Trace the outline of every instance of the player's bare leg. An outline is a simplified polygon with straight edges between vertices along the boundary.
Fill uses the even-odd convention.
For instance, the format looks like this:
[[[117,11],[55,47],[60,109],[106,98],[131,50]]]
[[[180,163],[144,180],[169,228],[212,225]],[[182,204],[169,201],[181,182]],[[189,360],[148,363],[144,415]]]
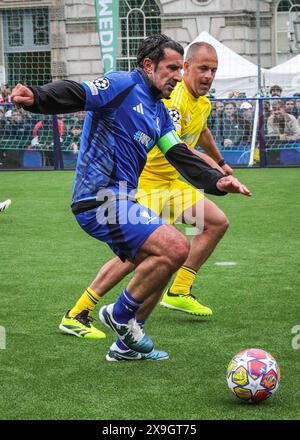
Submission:
[[[229,226],[229,222],[222,210],[218,208],[216,204],[206,198],[204,200],[204,225],[203,232],[200,232],[193,237],[188,257],[184,264],[186,266],[196,271],[197,272],[210,256],[226,232]],[[192,208],[184,213],[184,219],[186,223],[196,225],[193,221],[197,211],[197,206],[193,206]]]
[[[199,303],[191,294],[192,285],[197,273],[212,253],[224,235],[229,225],[228,219],[222,211],[209,199],[206,198],[201,200],[192,207],[184,212],[183,218],[185,223],[193,225],[197,227],[199,220],[199,214],[204,212],[203,231],[200,231],[193,237],[188,257],[178,272],[172,286],[164,294],[161,305],[173,310],[177,310],[201,316],[210,316],[212,313],[211,309]]]
[[[136,316],[141,305],[144,301],[156,292],[162,291],[167,284],[173,274],[182,264],[185,261],[189,251],[189,243],[185,236],[174,227],[166,224],[161,226],[150,235],[140,249],[135,259],[136,267],[134,276],[115,304],[102,307],[99,312],[100,320],[118,334],[123,344],[131,350],[141,353],[147,354],[153,350],[153,343],[138,324],[136,320]],[[169,251],[172,242],[172,256]]]
[[[154,291],[163,289],[166,285],[172,276],[185,260],[189,251],[189,242],[185,236],[173,226],[164,224],[152,233],[141,247],[134,261],[136,265],[134,276],[128,284],[127,289],[130,293],[132,297],[138,301],[142,302],[151,295]],[[172,246],[172,252],[170,252],[170,246]]]
[[[127,275],[133,271],[136,265],[127,260],[124,263],[119,257],[115,257],[109,261],[101,268],[93,281],[89,287],[100,297],[104,295],[123,279]]]

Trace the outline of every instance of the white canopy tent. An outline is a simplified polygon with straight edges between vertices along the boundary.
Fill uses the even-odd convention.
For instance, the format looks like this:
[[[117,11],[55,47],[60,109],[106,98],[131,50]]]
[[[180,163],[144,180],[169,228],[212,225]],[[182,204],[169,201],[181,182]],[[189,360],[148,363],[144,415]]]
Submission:
[[[300,53],[298,55],[290,59],[284,63],[278,65],[266,71],[265,76],[265,84],[268,88],[275,84],[281,86],[283,90],[283,95],[287,96],[291,96],[295,93],[300,92]]]
[[[246,93],[246,97],[252,97],[257,94],[258,84],[257,77],[258,79],[258,67],[217,40],[208,33],[204,31],[190,43],[203,41],[211,44],[216,49],[219,60],[219,64],[217,73],[212,87],[216,90],[215,96],[218,98],[224,98],[228,97],[228,93],[233,90]],[[187,46],[186,51],[189,46]]]

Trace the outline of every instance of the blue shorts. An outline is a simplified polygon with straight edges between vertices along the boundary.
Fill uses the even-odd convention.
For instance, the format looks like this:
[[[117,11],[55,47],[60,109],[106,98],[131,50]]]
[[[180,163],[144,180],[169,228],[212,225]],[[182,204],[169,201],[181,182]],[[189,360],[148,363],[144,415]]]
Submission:
[[[139,249],[149,236],[159,227],[165,223],[162,218],[148,208],[144,207],[137,202],[129,200],[115,200],[106,203],[96,208],[75,215],[77,221],[81,228],[91,236],[103,242],[107,243],[115,254],[123,261],[127,259],[134,259]]]

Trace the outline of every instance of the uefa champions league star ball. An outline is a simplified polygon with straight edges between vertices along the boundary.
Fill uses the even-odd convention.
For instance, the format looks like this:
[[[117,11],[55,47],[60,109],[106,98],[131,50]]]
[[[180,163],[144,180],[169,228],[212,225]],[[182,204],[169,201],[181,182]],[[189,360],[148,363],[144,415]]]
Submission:
[[[239,399],[250,402],[260,402],[265,400],[272,396],[277,390],[280,384],[280,370],[278,365],[273,356],[264,350],[251,348],[242,351],[235,355],[230,362],[227,369],[227,382],[229,388]]]

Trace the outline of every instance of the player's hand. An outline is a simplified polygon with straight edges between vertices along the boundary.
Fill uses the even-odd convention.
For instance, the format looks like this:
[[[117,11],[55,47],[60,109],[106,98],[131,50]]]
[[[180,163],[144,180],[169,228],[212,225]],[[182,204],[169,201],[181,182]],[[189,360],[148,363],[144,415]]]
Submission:
[[[218,180],[217,185],[218,190],[221,191],[229,193],[239,193],[246,196],[250,197],[253,195],[252,194],[246,186],[242,184],[239,180],[232,176],[227,176]]]
[[[12,90],[11,101],[17,105],[21,105],[30,106],[34,104],[34,95],[32,91],[32,90],[21,84],[17,84],[17,86]]]
[[[233,174],[233,170],[226,162],[222,167],[222,169],[225,173],[227,175],[231,175]]]

